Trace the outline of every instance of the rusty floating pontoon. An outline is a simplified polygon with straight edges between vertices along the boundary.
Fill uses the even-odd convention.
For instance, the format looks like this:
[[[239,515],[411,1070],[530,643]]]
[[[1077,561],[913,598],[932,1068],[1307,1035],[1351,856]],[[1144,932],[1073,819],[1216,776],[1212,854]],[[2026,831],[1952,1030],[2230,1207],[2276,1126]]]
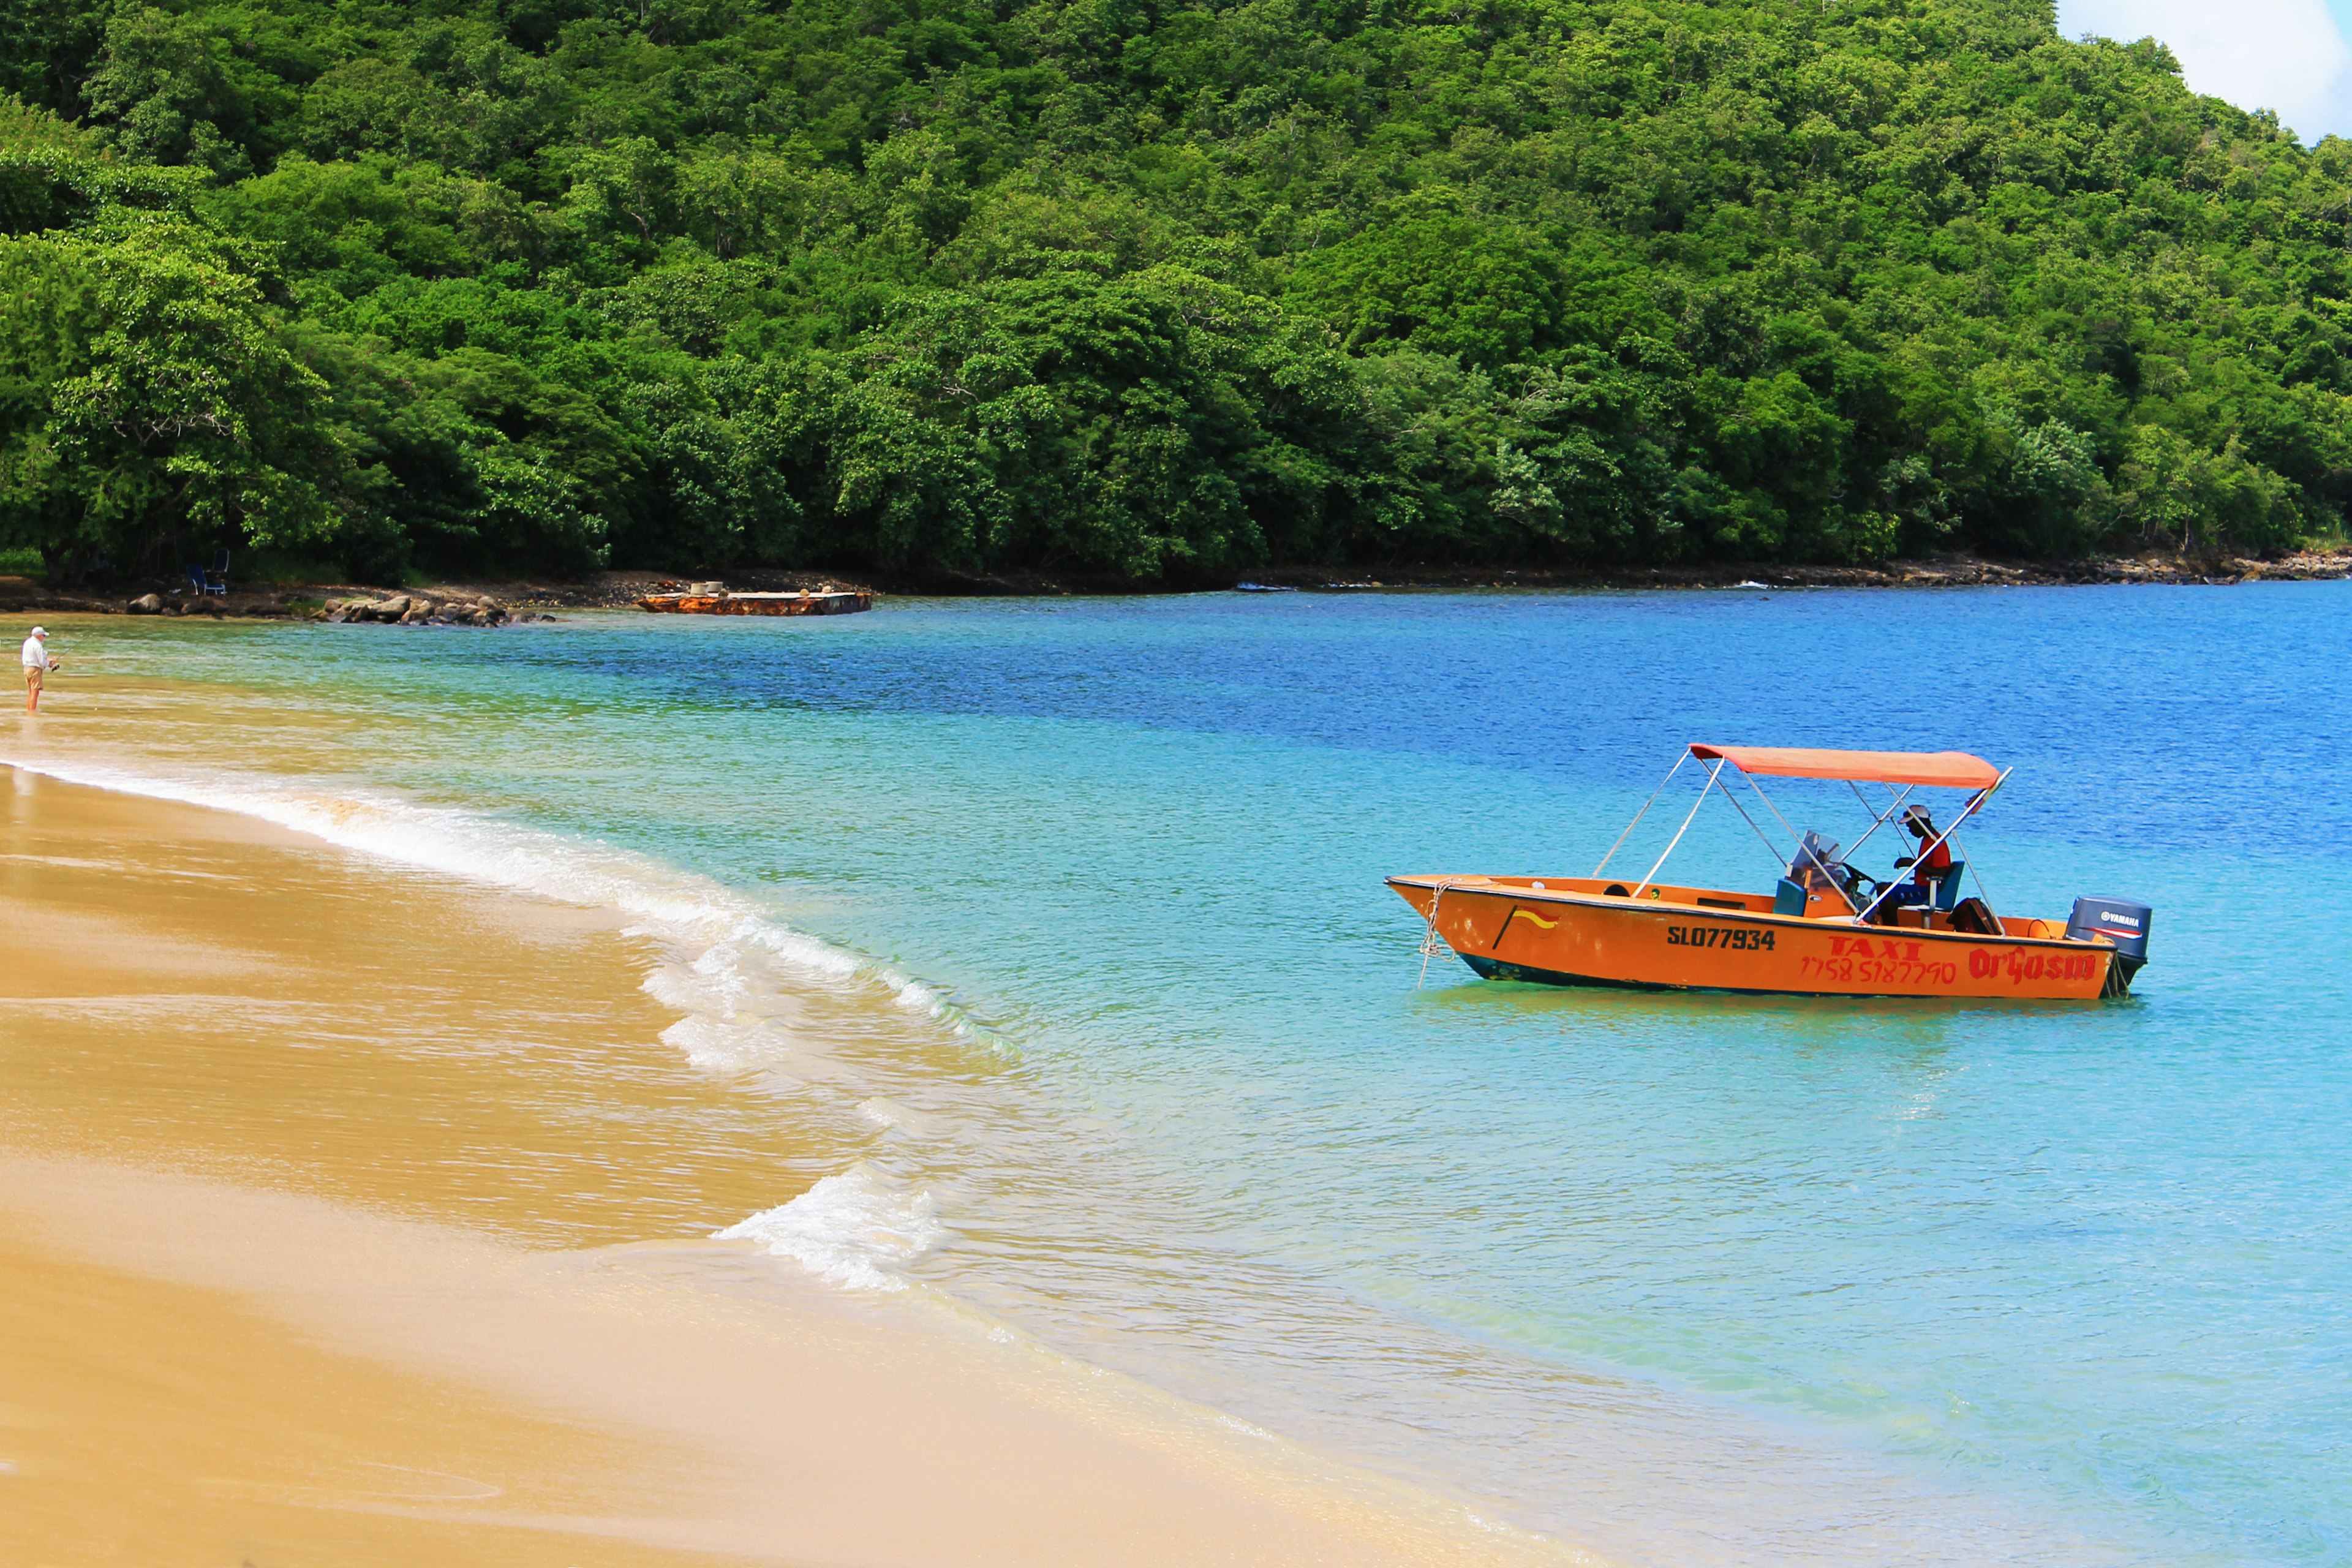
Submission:
[[[719,583],[694,584],[683,592],[652,594],[635,600],[638,606],[647,612],[702,615],[764,616],[827,616],[856,613],[871,610],[873,595],[862,590],[734,593]]]

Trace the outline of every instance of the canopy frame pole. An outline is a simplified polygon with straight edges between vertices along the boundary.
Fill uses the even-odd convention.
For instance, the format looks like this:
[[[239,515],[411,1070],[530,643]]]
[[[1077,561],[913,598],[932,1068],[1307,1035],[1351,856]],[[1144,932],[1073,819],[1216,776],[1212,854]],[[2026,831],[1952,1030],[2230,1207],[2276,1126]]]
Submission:
[[[1991,907],[1990,898],[1985,892],[1981,879],[1976,872],[1972,862],[1967,862],[1970,876],[1977,880],[1980,896],[1984,896],[1988,909]],[[1906,788],[1901,796],[1896,796],[1887,814],[1891,818],[1916,785]],[[1959,824],[1967,818],[1965,811],[1962,816],[1955,820],[1951,836],[1951,843],[1957,850],[1960,846],[1957,835]],[[2000,783],[2008,776],[2009,770],[2004,772],[1994,784],[1986,787],[1985,795],[1989,797],[1990,791],[2000,787]],[[1920,856],[1913,858],[1916,865],[1916,859],[1924,857],[1926,850],[1923,847]],[[1892,786],[1886,786],[1893,795]]]
[[[1969,879],[1977,886],[1979,897],[1998,925],[1999,918],[1987,886],[1983,881],[1975,858],[1965,850],[1956,833],[1960,823],[1956,821],[1950,841],[1952,847],[1959,855]],[[2000,781],[1997,781],[1993,788],[1998,788]],[[2005,771],[2001,778],[2005,781],[2007,774]]]
[[[1737,799],[1736,794],[1727,787],[1722,792],[1727,799],[1764,845],[1773,858],[1776,867],[1784,867],[1788,860],[1758,826]]]
[[[1944,830],[1932,843],[1923,847],[1916,859],[1925,859],[1937,847],[1948,840],[1968,819],[1986,804],[2014,769],[2002,771],[1995,782],[1976,793],[1963,808],[1951,826]],[[1881,888],[1867,908],[1857,911],[1857,923],[1867,923],[1867,918],[1899,884],[1891,882]],[[1997,935],[1999,925],[1997,914],[1995,920]],[[1990,913],[1991,907],[1988,899],[1987,909]]]
[[[1796,831],[1772,804],[1753,775],[1746,773],[1743,769],[1742,774],[1763,803],[1796,843],[1801,856],[1809,858],[1857,916],[1862,912],[1853,897],[1815,851],[1806,846],[1803,837]]]
[[[1874,823],[1846,853],[1851,854],[1859,850],[1875,832],[1900,811],[1917,785],[1906,785],[1899,795],[1895,795],[1891,784],[1886,786],[1894,797],[1891,805],[1884,814],[1876,812],[1855,783],[1849,779],[1849,786],[1865,810],[1873,812]]]
[[[1969,855],[1956,836],[1951,840],[1954,848],[1958,852],[1970,879],[1976,884],[1979,897],[1993,918],[1997,926],[2000,919],[1972,856]]]
[[[1690,758],[1691,752],[1685,747],[1669,772],[1621,833],[1592,873],[1593,878],[1599,879],[1607,865],[1679,770]]]
[[[1962,848],[1961,853],[1963,863],[1967,868],[1970,879],[1978,888],[1978,894],[1990,911],[1994,908],[1990,893],[1978,870],[1976,859]],[[1953,841],[1956,848],[1960,847],[1956,837]]]
[[[1692,808],[1683,823],[1642,882],[1630,896],[1638,899],[1651,885],[1655,876],[1685,833],[1709,793],[1714,787],[1727,759],[1717,759]]]

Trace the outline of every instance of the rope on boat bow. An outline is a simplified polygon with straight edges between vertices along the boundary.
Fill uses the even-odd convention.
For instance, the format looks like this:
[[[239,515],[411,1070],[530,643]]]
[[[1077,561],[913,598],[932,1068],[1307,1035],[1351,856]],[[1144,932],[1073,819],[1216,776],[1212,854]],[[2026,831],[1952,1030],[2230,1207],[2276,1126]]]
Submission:
[[[1435,888],[1427,916],[1425,929],[1419,949],[1422,959],[1420,973],[1416,983],[1416,990],[1423,989],[1431,958],[1448,949],[1436,929],[1442,898],[1454,884],[1450,880],[1441,880]]]

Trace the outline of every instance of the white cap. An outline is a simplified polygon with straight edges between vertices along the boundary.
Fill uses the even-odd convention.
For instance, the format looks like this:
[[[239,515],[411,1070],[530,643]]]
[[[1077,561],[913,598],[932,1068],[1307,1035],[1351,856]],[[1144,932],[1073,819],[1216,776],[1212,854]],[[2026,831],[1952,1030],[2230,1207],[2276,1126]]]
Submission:
[[[48,635],[44,627],[36,626],[29,634],[33,637],[44,638]]]

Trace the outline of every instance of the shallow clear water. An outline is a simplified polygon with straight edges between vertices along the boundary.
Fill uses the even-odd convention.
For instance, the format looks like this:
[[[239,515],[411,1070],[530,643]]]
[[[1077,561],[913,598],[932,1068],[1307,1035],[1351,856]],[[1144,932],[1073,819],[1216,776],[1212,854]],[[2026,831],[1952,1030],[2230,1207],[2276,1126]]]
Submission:
[[[2352,1036],[2334,885],[2352,847],[2352,801],[2326,764],[2352,723],[2346,584],[1925,594],[1213,595],[1127,601],[895,602],[855,619],[763,623],[611,616],[499,632],[114,623],[73,626],[57,650],[115,683],[110,708],[67,703],[0,752],[50,765],[123,767],[252,808],[266,773],[307,801],[373,800],[378,826],[351,841],[672,920],[678,963],[649,984],[688,1016],[673,1043],[817,1132],[750,1233],[853,1289],[917,1281],[1059,1347],[1469,1500],[1484,1513],[1644,1562],[2352,1562]],[[2003,912],[2062,915],[2077,892],[2135,896],[2157,906],[2153,962],[2126,1002],[2037,1006],[1677,997],[1489,985],[1441,959],[1417,990],[1419,922],[1380,880],[1397,870],[1585,874],[1687,740],[1972,750],[2018,771],[1964,846]],[[1776,867],[1736,816],[1703,812],[1672,864],[1693,878],[1769,889]],[[1837,787],[1790,781],[1772,793],[1790,819],[1851,841],[1860,807]],[[1622,855],[1646,867],[1696,792],[1686,769]]]

